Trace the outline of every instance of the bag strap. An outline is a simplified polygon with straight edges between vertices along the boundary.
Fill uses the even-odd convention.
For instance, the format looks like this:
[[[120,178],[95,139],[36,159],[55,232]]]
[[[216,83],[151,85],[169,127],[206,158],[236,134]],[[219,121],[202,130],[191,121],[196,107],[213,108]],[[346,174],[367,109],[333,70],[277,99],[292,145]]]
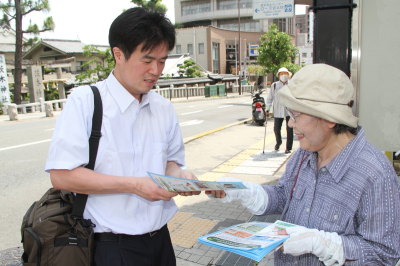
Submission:
[[[94,96],[94,109],[92,121],[92,127],[91,134],[89,140],[89,163],[84,167],[88,169],[94,170],[95,163],[100,139],[102,135],[101,134],[101,129],[103,113],[102,102],[100,94],[98,88],[95,86],[90,86],[93,92]],[[89,195],[83,194],[76,194],[74,204],[71,215],[72,217],[76,217],[82,219],[88,196]]]

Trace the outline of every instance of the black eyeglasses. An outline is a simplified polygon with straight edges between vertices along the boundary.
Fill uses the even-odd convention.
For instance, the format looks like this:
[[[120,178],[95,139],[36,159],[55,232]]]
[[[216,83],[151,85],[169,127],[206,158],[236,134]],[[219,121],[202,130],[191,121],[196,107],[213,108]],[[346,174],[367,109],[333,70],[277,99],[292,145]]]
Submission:
[[[292,120],[296,123],[296,117],[302,114],[302,113],[295,114],[289,109],[285,107],[285,109],[288,113]]]

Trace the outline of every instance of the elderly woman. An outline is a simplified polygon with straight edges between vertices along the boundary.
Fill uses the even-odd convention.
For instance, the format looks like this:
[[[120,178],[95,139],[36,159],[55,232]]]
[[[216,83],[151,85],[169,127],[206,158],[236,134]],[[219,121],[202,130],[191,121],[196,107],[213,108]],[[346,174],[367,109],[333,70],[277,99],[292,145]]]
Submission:
[[[256,215],[275,214],[282,214],[281,219],[299,226],[287,231],[290,237],[283,245],[283,249],[275,252],[275,265],[395,265],[400,257],[400,184],[393,167],[383,153],[366,140],[363,128],[357,125],[357,118],[353,116],[351,107],[354,89],[349,79],[342,71],[324,64],[314,64],[303,68],[295,74],[290,83],[279,92],[281,101],[286,108],[291,117],[289,124],[300,142],[300,147],[287,163],[286,170],[276,186],[262,186],[244,182],[250,189],[225,192],[212,191],[207,193],[226,202],[233,200],[241,200],[243,205]],[[235,180],[232,178],[225,178],[222,180]]]

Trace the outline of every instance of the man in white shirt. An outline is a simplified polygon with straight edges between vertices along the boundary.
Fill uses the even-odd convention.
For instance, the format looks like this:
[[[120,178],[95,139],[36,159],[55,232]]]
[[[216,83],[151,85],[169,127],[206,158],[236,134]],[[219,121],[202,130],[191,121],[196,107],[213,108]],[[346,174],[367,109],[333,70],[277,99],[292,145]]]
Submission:
[[[151,90],[162,72],[169,52],[175,46],[175,29],[169,20],[162,15],[139,8],[133,8],[124,12],[113,21],[109,33],[109,41],[115,61],[115,68],[106,80],[96,83],[102,99],[103,109],[103,119],[99,147],[94,171],[84,168],[89,160],[89,147],[88,140],[91,132],[94,103],[93,94],[89,86],[78,87],[69,97],[66,106],[57,120],[46,164],[46,171],[50,172],[51,181],[55,188],[89,195],[83,217],[89,219],[95,224],[95,248],[94,261],[96,266],[111,265],[169,266],[177,264],[166,223],[176,214],[177,207],[172,198],[178,194],[159,188],[148,176],[146,172],[150,172],[183,178],[197,179],[192,173],[181,169],[185,162],[184,146],[177,116],[171,103],[161,96]],[[186,192],[180,194],[186,196],[200,193]]]
[[[282,142],[281,130],[284,119],[286,118],[286,127],[287,135],[286,148],[285,153],[287,154],[291,152],[293,144],[293,129],[287,125],[290,119],[289,115],[283,106],[280,104],[278,91],[279,92],[281,88],[288,84],[289,77],[289,73],[288,69],[283,67],[279,69],[278,73],[276,75],[280,80],[272,84],[269,92],[267,98],[266,108],[267,110],[266,112],[268,116],[272,103],[274,104],[273,112],[274,116],[274,130],[276,141],[275,150],[279,150],[280,146]]]

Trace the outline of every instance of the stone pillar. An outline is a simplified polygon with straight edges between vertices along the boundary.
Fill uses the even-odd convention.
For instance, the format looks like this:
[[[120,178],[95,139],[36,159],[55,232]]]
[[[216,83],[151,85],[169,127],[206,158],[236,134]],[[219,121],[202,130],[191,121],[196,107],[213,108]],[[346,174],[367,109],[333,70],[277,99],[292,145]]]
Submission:
[[[16,104],[9,104],[8,107],[8,112],[10,120],[11,121],[19,120],[18,119],[18,109]]]
[[[57,84],[58,91],[59,95],[59,99],[66,99],[65,89],[64,84],[64,82],[60,81],[58,81]],[[61,68],[57,68],[56,71],[57,75],[57,79],[62,79],[62,75]]]
[[[45,98],[44,94],[43,85],[42,74],[41,67],[39,66],[27,66],[26,69],[27,69],[28,83],[29,90],[30,96],[30,102],[33,103],[39,102],[39,98]]]
[[[44,103],[45,109],[46,117],[54,117],[53,110],[53,108],[52,103],[48,103],[46,102]]]
[[[44,99],[43,98],[39,98],[40,106],[40,112],[44,112],[45,111],[44,106]]]

